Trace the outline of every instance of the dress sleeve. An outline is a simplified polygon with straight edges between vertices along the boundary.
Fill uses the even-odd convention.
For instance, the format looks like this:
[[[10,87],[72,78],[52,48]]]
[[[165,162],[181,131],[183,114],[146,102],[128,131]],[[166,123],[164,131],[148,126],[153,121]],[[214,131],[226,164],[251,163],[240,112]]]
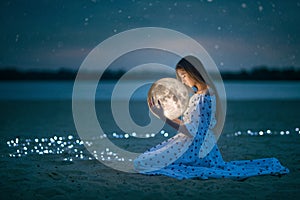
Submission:
[[[213,128],[216,123],[213,111],[215,106],[213,105],[214,101],[214,96],[204,95],[197,97],[195,100],[190,102],[190,108],[186,114],[188,115],[188,116],[184,122],[185,125],[190,134],[194,137],[197,133],[199,129],[208,130],[209,128]]]

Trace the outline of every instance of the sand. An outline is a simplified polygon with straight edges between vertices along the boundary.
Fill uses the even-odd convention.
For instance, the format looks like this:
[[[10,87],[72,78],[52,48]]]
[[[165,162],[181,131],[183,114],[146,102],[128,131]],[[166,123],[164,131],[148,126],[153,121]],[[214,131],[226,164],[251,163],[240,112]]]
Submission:
[[[228,102],[228,110],[224,131],[218,142],[219,147],[226,161],[244,159],[251,159],[267,157],[277,157],[283,165],[290,169],[290,174],[281,177],[269,176],[252,177],[242,182],[225,179],[197,180],[178,180],[163,176],[147,176],[139,174],[126,173],[109,168],[96,160],[75,160],[69,163],[63,160],[65,154],[55,155],[45,155],[31,154],[17,158],[8,157],[13,148],[9,148],[6,142],[17,137],[21,139],[60,136],[77,135],[72,116],[71,101],[1,101],[0,132],[1,136],[0,143],[0,177],[0,199],[118,199],[205,199],[209,198],[218,199],[300,199],[300,161],[299,157],[300,143],[300,136],[294,129],[300,126],[300,101],[294,101],[234,101]],[[99,120],[107,132],[118,131],[109,113],[110,105],[106,102],[97,102],[97,109]],[[132,116],[137,119],[137,122],[142,124],[147,122],[147,117],[143,114],[148,110],[144,102],[134,102]],[[257,131],[269,129],[277,135],[252,136],[233,136],[236,131],[246,132],[248,130]],[[135,150],[141,151],[152,143],[164,139],[158,137],[148,143],[130,142],[126,145]],[[288,135],[280,135],[280,131],[291,131]],[[166,128],[171,134],[172,129]]]

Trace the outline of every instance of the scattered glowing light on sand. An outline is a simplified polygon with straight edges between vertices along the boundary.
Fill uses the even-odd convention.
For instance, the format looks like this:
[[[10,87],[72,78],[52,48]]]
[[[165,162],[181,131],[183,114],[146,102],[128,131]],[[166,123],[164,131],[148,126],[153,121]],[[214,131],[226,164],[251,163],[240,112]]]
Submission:
[[[12,158],[18,158],[32,154],[41,155],[51,154],[56,155],[61,155],[65,157],[61,158],[65,161],[72,162],[76,160],[87,160],[100,159],[104,161],[108,160],[109,161],[116,160],[122,162],[126,160],[122,157],[108,148],[99,151],[95,151],[92,153],[93,157],[92,157],[86,152],[85,145],[90,146],[94,145],[94,143],[97,143],[96,140],[100,140],[107,136],[105,134],[93,139],[90,141],[83,141],[77,138],[72,135],[68,135],[67,137],[60,136],[56,136],[48,138],[44,138],[24,139],[19,137],[6,141],[7,146],[10,150],[8,156]],[[278,135],[287,136],[300,135],[300,128],[293,128],[295,129],[277,131],[271,129],[256,131],[249,130],[245,131],[240,130],[235,132],[232,134],[227,134],[226,137],[239,136],[251,136],[270,137]],[[119,134],[116,131],[111,134],[115,139],[122,140],[129,140],[135,136],[137,136],[135,132],[131,133]],[[164,130],[160,130],[159,134],[151,133],[150,135],[148,132],[145,136],[148,138],[161,137],[170,137],[170,134]]]
[[[300,134],[300,129],[298,128],[294,128],[296,129],[284,130],[279,131],[268,129],[265,131],[262,130],[258,131],[246,130],[248,131],[237,131],[232,134],[229,133],[225,135],[228,137],[237,136],[264,136],[281,135],[289,135]]]

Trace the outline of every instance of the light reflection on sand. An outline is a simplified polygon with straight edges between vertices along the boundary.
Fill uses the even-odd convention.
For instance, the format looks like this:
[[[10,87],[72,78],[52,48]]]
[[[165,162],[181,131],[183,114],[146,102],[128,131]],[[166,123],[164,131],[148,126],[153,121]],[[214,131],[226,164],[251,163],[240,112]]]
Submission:
[[[88,154],[85,148],[85,145],[89,146],[93,146],[93,141],[101,139],[108,136],[105,134],[95,138],[93,138],[89,141],[83,141],[76,137],[72,135],[64,136],[55,136],[48,138],[35,138],[27,139],[18,137],[7,141],[6,143],[9,149],[8,156],[12,158],[19,158],[27,156],[31,154],[42,155],[54,154],[63,156],[63,161],[70,162],[77,160],[91,160],[98,159],[110,161],[118,161],[122,162],[127,161],[131,162],[132,160],[121,157],[116,153],[107,148],[103,151],[100,152],[94,151]],[[227,134],[226,137],[252,136],[263,137],[279,136],[300,135],[300,130],[298,127],[290,130],[283,130],[277,131],[268,129],[255,131],[251,130],[241,131],[237,131],[231,134]],[[133,137],[137,134],[134,132],[130,134],[119,134],[115,132],[112,135],[114,139],[121,139],[128,140]],[[164,130],[161,130],[160,133],[163,137],[168,138],[170,134]],[[156,137],[156,134],[146,134],[146,137]]]

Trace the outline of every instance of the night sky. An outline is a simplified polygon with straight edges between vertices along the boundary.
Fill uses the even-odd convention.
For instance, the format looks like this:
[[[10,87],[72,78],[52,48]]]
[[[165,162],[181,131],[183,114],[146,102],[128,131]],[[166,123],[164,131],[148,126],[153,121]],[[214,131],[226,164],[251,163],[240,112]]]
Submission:
[[[0,12],[1,18],[0,45],[0,68],[10,66],[25,69],[56,69],[60,67],[78,69],[86,56],[94,47],[107,38],[117,33],[134,28],[151,26],[169,28],[183,33],[197,40],[208,52],[212,57],[221,71],[226,70],[233,70],[248,69],[255,66],[264,65],[271,67],[286,67],[293,66],[300,69],[300,1],[294,0],[263,1],[197,0],[183,1],[165,0],[157,1],[135,0],[130,1],[120,0],[30,0],[26,1],[1,1]]]

